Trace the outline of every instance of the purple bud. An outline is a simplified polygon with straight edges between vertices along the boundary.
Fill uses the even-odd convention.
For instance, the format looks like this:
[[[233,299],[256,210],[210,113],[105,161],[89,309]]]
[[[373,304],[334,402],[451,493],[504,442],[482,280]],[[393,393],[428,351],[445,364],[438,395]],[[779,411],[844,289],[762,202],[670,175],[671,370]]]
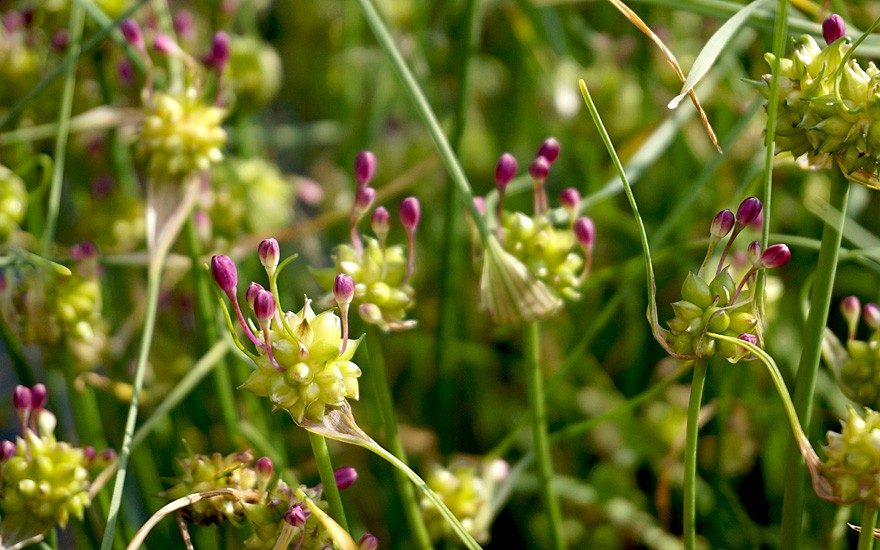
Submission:
[[[125,19],[120,25],[120,29],[127,43],[139,50],[144,50],[144,41],[141,29],[138,23],[132,19]]]
[[[280,248],[277,240],[273,238],[269,238],[263,240],[258,247],[258,253],[261,263],[268,271],[276,268],[278,264],[280,256]]]
[[[857,318],[860,313],[861,307],[860,301],[857,296],[852,295],[845,298],[841,301],[840,308],[843,317],[848,320],[854,317]]]
[[[390,215],[388,211],[385,207],[381,206],[375,209],[371,217],[371,226],[374,233],[382,239],[387,235],[390,229]]]
[[[257,460],[255,468],[256,468],[257,475],[266,480],[272,476],[274,467],[272,460],[268,457],[262,457],[258,460]]]
[[[283,518],[285,522],[292,526],[297,527],[304,525],[306,519],[304,509],[300,504],[296,504],[288,509]]]
[[[353,299],[355,291],[355,283],[352,277],[343,273],[339,273],[335,278],[333,290],[335,300],[338,305],[346,304],[350,304]]]
[[[258,321],[262,323],[271,320],[274,316],[276,312],[276,306],[273,294],[269,291],[265,290],[261,290],[255,297],[253,308],[255,316],[257,317]]]
[[[360,539],[357,546],[357,550],[376,550],[379,548],[379,544],[378,540],[374,535],[370,533],[366,533]]]
[[[132,83],[134,79],[134,70],[130,60],[123,58],[117,62],[117,75],[120,83],[123,88],[128,88]]]
[[[230,38],[228,34],[222,31],[218,31],[213,37],[210,56],[211,65],[215,67],[218,71],[222,71],[225,65],[228,63],[230,55]]]
[[[788,263],[791,257],[791,253],[789,247],[784,244],[776,244],[768,247],[762,254],[760,259],[760,263],[763,267],[772,269],[780,267]]]
[[[560,144],[555,138],[549,137],[543,142],[538,151],[536,156],[545,158],[549,164],[552,164],[558,157],[560,150]]]
[[[23,411],[31,409],[32,405],[32,393],[30,389],[22,385],[17,385],[13,393],[13,406],[18,411]]]
[[[362,212],[368,210],[374,201],[376,196],[376,192],[374,188],[363,186],[364,187],[359,187],[356,193],[355,202],[357,208]]]
[[[75,261],[83,261],[97,257],[97,248],[93,242],[89,241],[84,241],[84,242],[71,246],[71,258]]]
[[[182,10],[173,17],[173,26],[176,34],[183,37],[187,37],[191,35],[194,29],[194,20],[192,14],[187,10]]]
[[[869,303],[864,306],[863,314],[866,324],[872,329],[876,329],[880,328],[880,306],[875,303]]]
[[[401,202],[399,212],[402,225],[407,229],[412,231],[418,226],[420,219],[420,204],[417,198],[413,197],[408,197]]]
[[[12,441],[4,440],[0,442],[0,460],[5,460],[10,458],[16,455],[17,450],[16,446]]]
[[[748,259],[751,264],[754,264],[760,261],[762,252],[762,245],[760,241],[754,241],[748,245],[747,251]]]
[[[747,342],[751,344],[756,345],[758,344],[758,339],[756,335],[749,333],[744,333],[739,336],[739,339],[745,342]]]
[[[529,174],[536,180],[544,180],[549,176],[550,163],[544,156],[537,156],[532,162],[529,167]]]
[[[376,159],[374,154],[370,151],[361,151],[355,159],[355,174],[357,185],[361,187],[365,186],[372,181],[376,167]]]
[[[762,208],[762,204],[760,200],[755,197],[747,197],[740,205],[736,214],[736,222],[741,228],[749,225],[755,221],[761,212]]]
[[[45,407],[47,400],[47,389],[45,385],[41,383],[36,383],[31,389],[31,404],[34,409],[40,409]]]
[[[845,23],[842,17],[837,14],[832,14],[823,22],[822,26],[823,36],[827,45],[831,44],[845,35],[846,29]]]
[[[349,487],[357,481],[358,477],[357,470],[353,467],[344,467],[334,470],[334,476],[337,487],[340,491]]]
[[[51,41],[51,45],[55,50],[62,51],[67,47],[69,40],[69,36],[66,30],[62,29],[53,34]]]
[[[560,203],[568,212],[575,212],[579,206],[581,196],[578,190],[573,188],[566,188],[561,191],[560,196]]]
[[[505,188],[515,176],[517,168],[517,162],[514,156],[509,153],[503,153],[500,157],[496,165],[495,174],[495,183],[500,193]]]
[[[725,209],[718,213],[713,220],[710,231],[711,236],[717,239],[720,239],[726,236],[732,229],[735,223],[735,217],[732,211]]]
[[[97,457],[97,453],[96,449],[92,446],[87,446],[83,448],[83,454],[86,461],[90,463],[94,461]]]
[[[237,284],[237,272],[235,264],[228,256],[222,255],[216,255],[212,257],[211,270],[213,277],[222,291],[228,294],[234,291]]]
[[[24,15],[20,12],[16,11],[8,11],[3,18],[3,24],[5,29],[10,32],[14,32],[25,25]]]
[[[588,250],[592,248],[595,236],[595,227],[591,218],[583,216],[576,220],[573,226],[573,230],[576,238],[579,244]]]
[[[257,294],[265,289],[261,285],[255,282],[251,282],[247,288],[245,296],[247,302],[252,309],[254,308],[254,304]]]
[[[102,450],[100,454],[100,458],[103,462],[108,463],[112,462],[117,459],[117,454],[115,450],[111,448],[107,448]]]
[[[175,41],[169,36],[160,33],[155,36],[153,42],[153,46],[156,52],[167,55],[172,54],[178,51],[178,47]]]

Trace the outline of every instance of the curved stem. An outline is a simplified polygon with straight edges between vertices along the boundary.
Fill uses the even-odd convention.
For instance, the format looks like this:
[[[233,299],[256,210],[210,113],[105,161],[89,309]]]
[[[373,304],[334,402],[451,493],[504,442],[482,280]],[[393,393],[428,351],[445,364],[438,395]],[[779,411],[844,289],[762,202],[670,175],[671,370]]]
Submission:
[[[687,414],[686,435],[684,462],[684,479],[683,483],[684,501],[684,528],[683,535],[685,548],[691,550],[695,549],[696,531],[695,525],[696,519],[696,478],[697,444],[699,425],[699,415],[706,378],[708,363],[705,359],[698,359],[695,363]]]
[[[317,465],[323,488],[323,493],[327,500],[330,507],[330,516],[347,531],[348,526],[339,490],[335,480],[334,472],[325,438],[310,431],[308,433],[310,442]]]
[[[548,518],[549,529],[553,547],[557,549],[565,549],[565,543],[562,527],[562,515],[560,506],[552,484],[553,478],[553,470],[547,424],[546,404],[543,388],[543,375],[540,365],[540,326],[537,321],[526,324],[525,332],[527,383],[531,415],[532,443],[538,470],[539,486]]]
[[[861,521],[861,527],[858,544],[858,550],[873,550],[875,532],[874,528],[876,524],[878,513],[878,507],[869,500],[865,500]]]
[[[850,184],[845,181],[832,181],[830,192],[830,205],[838,214],[827,219],[824,227],[810,303],[810,310],[802,338],[803,346],[796,377],[793,404],[804,430],[808,434],[824,330],[828,316],[834,283]],[[804,468],[797,441],[790,441],[787,450],[783,502],[780,549],[799,549],[802,520],[804,493]]]
[[[396,416],[394,409],[392,396],[389,388],[384,358],[382,352],[379,331],[373,326],[369,324],[366,338],[369,357],[369,366],[367,370],[371,376],[381,412],[387,444],[396,458],[403,463],[407,463],[407,457],[398,433]],[[433,547],[414,489],[402,472],[395,470],[394,474],[406,518],[420,548],[428,550]]]

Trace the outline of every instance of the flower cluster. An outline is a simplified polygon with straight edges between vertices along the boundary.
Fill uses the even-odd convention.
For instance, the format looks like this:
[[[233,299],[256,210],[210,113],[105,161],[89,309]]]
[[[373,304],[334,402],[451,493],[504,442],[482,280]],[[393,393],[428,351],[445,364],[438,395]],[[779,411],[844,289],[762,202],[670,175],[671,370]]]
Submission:
[[[493,216],[488,216],[483,199],[478,199],[477,209],[490,224],[494,221],[493,233],[488,238],[483,274],[482,289],[484,305],[498,322],[519,322],[530,319],[542,319],[554,315],[562,306],[562,298],[576,300],[581,297],[579,290],[590,270],[595,232],[593,221],[589,217],[579,216],[580,194],[575,188],[566,188],[560,194],[560,202],[567,213],[565,226],[561,228],[555,225],[549,209],[545,185],[552,165],[559,155],[560,147],[556,139],[548,138],[541,145],[528,171],[533,183],[534,209],[532,216],[521,212],[504,210],[505,192],[517,173],[517,162],[510,153],[503,154],[496,165],[495,178],[498,200]],[[511,293],[502,290],[515,288]]]
[[[822,25],[827,46],[822,49],[810,35],[803,35],[795,43],[795,49],[791,57],[780,59],[780,75],[779,116],[776,133],[777,152],[790,152],[796,158],[802,157],[809,166],[826,168],[835,160],[851,178],[872,187],[880,186],[877,178],[880,167],[880,95],[880,72],[872,61],[863,69],[857,60],[851,59],[853,44],[845,35],[844,22],[838,15],[833,15]],[[765,75],[759,87],[764,97],[769,97],[769,85],[772,75]],[[771,68],[777,60],[768,52],[765,57]]]
[[[375,237],[362,237],[356,226],[372,208],[376,194],[375,189],[369,186],[375,172],[376,160],[372,152],[364,151],[356,157],[355,168],[357,192],[350,216],[351,244],[342,244],[336,247],[333,256],[334,264],[333,268],[314,270],[313,275],[323,288],[331,291],[336,273],[344,273],[356,282],[353,301],[363,321],[377,326],[384,331],[414,328],[416,321],[406,318],[407,311],[415,306],[415,292],[410,283],[414,268],[415,232],[420,220],[421,210],[419,201],[414,197],[405,198],[400,204],[400,220],[407,238],[407,245],[387,245],[387,237],[390,231],[390,216],[388,210],[381,206],[374,209],[370,217],[371,227]]]
[[[756,274],[763,269],[780,267],[790,260],[790,251],[785,244],[775,244],[762,251],[760,242],[752,242],[747,249],[751,265],[739,282],[735,282],[725,262],[736,238],[742,230],[761,219],[762,204],[756,197],[749,197],[741,203],[735,216],[730,210],[719,211],[712,223],[710,244],[702,266],[697,272],[690,272],[682,285],[681,300],[672,304],[675,317],[667,322],[670,330],[662,332],[665,346],[673,356],[687,358],[709,358],[717,353],[734,363],[749,355],[745,348],[712,337],[707,333],[717,333],[757,344],[761,341],[761,329],[754,292]],[[729,234],[728,240],[715,270],[706,272],[706,266],[718,243]]]
[[[827,458],[820,468],[821,476],[830,486],[830,493],[822,497],[842,503],[850,503],[869,501],[875,506],[880,505],[880,442],[876,436],[880,431],[880,413],[866,408],[864,419],[853,409],[849,407],[846,421],[841,422],[842,426],[841,433],[827,432],[827,444],[823,448]]]
[[[15,526],[28,531],[39,528],[35,535],[56,524],[64,527],[71,516],[81,520],[85,509],[90,503],[90,469],[106,465],[116,457],[112,449],[97,454],[93,447],[77,448],[65,442],[58,442],[54,435],[55,417],[44,409],[47,397],[46,387],[40,383],[31,388],[16,386],[13,395],[13,405],[19,417],[22,435],[14,441],[0,441],[0,508],[3,512],[4,531],[10,532]]]
[[[211,270],[216,282],[232,303],[240,326],[257,349],[257,354],[247,352],[257,366],[241,387],[261,396],[268,397],[276,407],[285,410],[299,423],[305,418],[322,421],[327,407],[341,406],[347,398],[358,399],[360,368],[351,361],[360,341],[348,339],[347,311],[354,292],[354,283],[348,275],[340,274],[337,278],[337,300],[343,316],[341,320],[331,309],[315,314],[308,299],[299,312],[282,312],[278,301],[276,281],[280,247],[275,239],[266,239],[259,246],[260,259],[269,275],[271,290],[267,290],[257,283],[250,283],[246,293],[246,298],[258,323],[254,327],[244,320],[236,295],[237,273],[233,260],[225,256],[213,256]]]
[[[866,407],[880,408],[880,379],[877,375],[880,370],[880,306],[874,303],[867,303],[863,309],[857,297],[849,296],[841,302],[841,311],[848,325],[847,341],[844,347],[832,332],[827,331],[823,343],[823,355],[834,373],[839,385],[847,397]],[[863,318],[871,332],[867,340],[858,339],[857,334],[860,318]]]
[[[447,469],[439,465],[435,465],[425,480],[428,485],[461,522],[462,526],[481,544],[488,542],[492,516],[492,501],[497,485],[507,477],[509,469],[508,464],[501,459],[486,463],[468,458],[456,459]],[[423,498],[420,504],[431,536],[436,541],[446,538],[456,540],[450,525],[446,522],[437,509],[427,498]]]
[[[19,229],[20,225],[24,219],[27,210],[28,200],[26,187],[22,179],[8,168],[0,164],[0,245],[6,244]]]

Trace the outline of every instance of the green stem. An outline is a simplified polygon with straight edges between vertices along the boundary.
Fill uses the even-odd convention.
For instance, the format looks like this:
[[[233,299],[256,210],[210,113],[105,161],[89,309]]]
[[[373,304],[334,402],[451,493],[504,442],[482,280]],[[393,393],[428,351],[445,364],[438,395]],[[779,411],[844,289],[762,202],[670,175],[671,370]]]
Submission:
[[[80,43],[84,24],[85,14],[83,7],[79,4],[74,4],[71,9],[68,32],[70,43],[67,53],[59,113],[58,124],[54,150],[54,164],[46,216],[41,239],[41,252],[43,256],[50,256],[60,209],[61,193],[64,173],[67,145],[75,84],[75,77],[76,61],[80,52]]]
[[[870,500],[866,500],[863,507],[863,512],[861,520],[861,529],[858,544],[858,550],[872,550],[874,543],[874,529],[877,521],[878,511],[878,507],[870,502]]]
[[[323,493],[327,500],[330,508],[330,515],[341,526],[348,532],[348,526],[339,490],[336,483],[332,464],[326,440],[323,436],[308,431],[309,439],[316,462],[323,487]]]
[[[472,216],[484,242],[489,236],[489,231],[473,200],[473,192],[460,164],[425,96],[396,46],[388,29],[371,0],[357,0],[368,23],[382,48],[392,63],[393,67],[426,125],[453,182],[457,186],[461,197]]]
[[[824,227],[810,303],[810,310],[802,338],[802,351],[796,377],[793,403],[804,430],[808,435],[809,430],[823,335],[828,316],[836,272],[850,185],[844,181],[832,181],[830,192],[830,204],[840,215],[827,218]],[[787,448],[783,503],[780,549],[795,549],[800,547],[800,540],[805,486],[804,467],[797,442],[792,440]]]
[[[543,388],[543,375],[540,364],[540,326],[537,321],[526,324],[525,331],[526,363],[527,370],[526,377],[531,415],[532,443],[538,470],[539,484],[548,518],[552,546],[557,549],[565,549],[565,541],[562,529],[562,513],[553,485],[553,471],[548,432],[546,406]]]
[[[695,362],[687,415],[683,488],[684,496],[684,530],[683,534],[685,549],[692,550],[696,547],[696,479],[697,445],[699,426],[699,415],[708,367],[708,362],[702,358]]]
[[[368,325],[366,339],[369,358],[369,366],[367,370],[371,377],[379,404],[384,427],[386,441],[391,453],[403,463],[407,464],[407,456],[398,432],[393,400],[387,380],[387,373],[381,346],[379,331],[373,325]],[[420,548],[431,549],[433,545],[413,487],[401,471],[395,469],[394,474],[406,518]]]

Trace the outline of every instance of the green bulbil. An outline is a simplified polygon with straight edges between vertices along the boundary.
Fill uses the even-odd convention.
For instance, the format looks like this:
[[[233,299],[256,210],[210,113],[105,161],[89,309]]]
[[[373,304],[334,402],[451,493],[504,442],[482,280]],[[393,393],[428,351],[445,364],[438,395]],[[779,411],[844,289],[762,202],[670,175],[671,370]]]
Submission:
[[[14,234],[18,231],[27,211],[28,199],[26,187],[22,179],[8,168],[0,164],[0,245],[6,244]]]
[[[827,444],[823,447],[827,458],[821,466],[821,475],[830,483],[835,499],[843,503],[869,502],[875,506],[880,505],[880,434],[880,414],[866,407],[864,419],[853,409],[849,407],[846,421],[842,422],[841,433],[827,432]]]

